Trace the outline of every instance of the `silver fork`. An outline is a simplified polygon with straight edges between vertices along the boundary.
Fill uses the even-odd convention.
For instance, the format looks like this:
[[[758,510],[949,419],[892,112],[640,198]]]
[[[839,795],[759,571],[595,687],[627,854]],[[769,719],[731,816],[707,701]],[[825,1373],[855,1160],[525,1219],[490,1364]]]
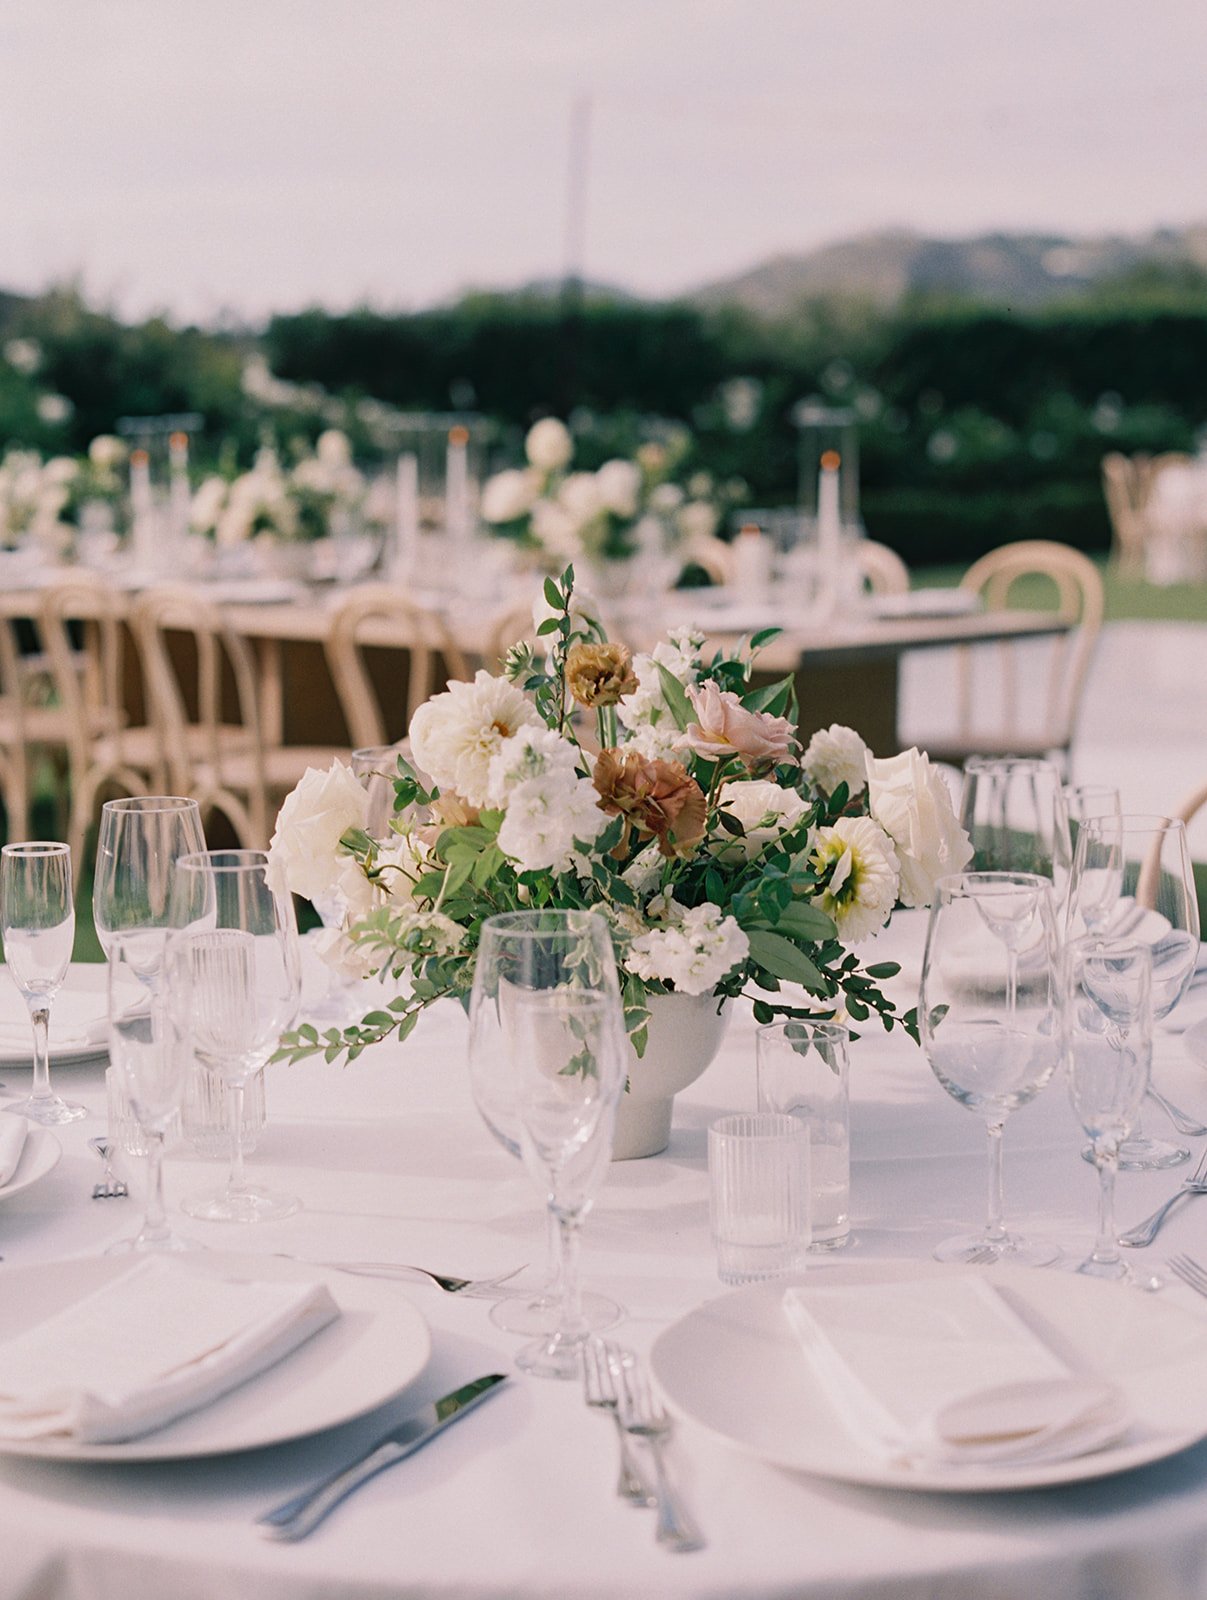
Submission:
[[[1147,1219],[1119,1236],[1119,1243],[1125,1247],[1138,1248],[1151,1244],[1170,1210],[1182,1200],[1192,1195],[1207,1193],[1207,1148],[1204,1148],[1197,1166],[1189,1177],[1185,1179],[1177,1191]]]
[[[647,1439],[655,1469],[657,1492],[657,1542],[679,1553],[703,1549],[705,1541],[667,1473],[664,1456],[664,1444],[671,1432],[671,1423],[665,1412],[653,1398],[645,1373],[635,1359],[630,1366],[620,1368],[620,1416],[622,1424],[629,1433]]]
[[[113,1147],[108,1139],[99,1136],[90,1138],[89,1145],[104,1162],[104,1173],[102,1179],[94,1185],[91,1198],[96,1199],[124,1198],[128,1195],[128,1185],[116,1176],[111,1163]]]
[[[1168,1267],[1178,1278],[1199,1295],[1207,1298],[1207,1271],[1196,1261],[1188,1255],[1176,1255],[1170,1257],[1167,1262]]]
[[[445,1293],[469,1298],[488,1298],[494,1300],[530,1296],[531,1290],[501,1287],[525,1269],[526,1264],[493,1278],[469,1279],[440,1273],[418,1266],[394,1262],[314,1260],[277,1251],[276,1257],[354,1275],[374,1277],[393,1278],[402,1275],[416,1275],[428,1280]]]
[[[630,1352],[598,1338],[587,1338],[582,1347],[583,1359],[584,1396],[588,1407],[598,1408],[611,1415],[615,1425],[619,1443],[619,1474],[617,1484],[617,1495],[634,1505],[652,1507],[657,1504],[657,1496],[646,1481],[634,1457],[627,1433],[620,1418],[617,1375],[633,1364],[634,1358]]]

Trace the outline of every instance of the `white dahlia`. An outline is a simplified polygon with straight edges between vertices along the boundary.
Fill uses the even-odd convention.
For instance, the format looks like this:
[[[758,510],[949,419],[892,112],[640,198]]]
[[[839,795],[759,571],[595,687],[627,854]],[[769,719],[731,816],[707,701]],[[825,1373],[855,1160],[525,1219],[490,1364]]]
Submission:
[[[842,817],[832,826],[818,829],[812,840],[811,863],[818,872],[829,877],[817,898],[818,907],[834,919],[840,937],[847,943],[856,943],[878,931],[887,920],[897,900],[900,879],[898,861],[889,835],[869,817]]]
[[[429,699],[414,713],[409,731],[415,763],[443,789],[452,789],[472,806],[488,805],[490,764],[504,742],[524,727],[538,725],[541,719],[532,703],[508,680],[479,669],[473,682],[453,681],[446,691]]]
[[[815,732],[802,757],[802,766],[821,790],[829,796],[845,781],[852,799],[862,793],[867,783],[866,764],[869,752],[864,741],[856,731],[844,725],[832,724],[829,728]]]

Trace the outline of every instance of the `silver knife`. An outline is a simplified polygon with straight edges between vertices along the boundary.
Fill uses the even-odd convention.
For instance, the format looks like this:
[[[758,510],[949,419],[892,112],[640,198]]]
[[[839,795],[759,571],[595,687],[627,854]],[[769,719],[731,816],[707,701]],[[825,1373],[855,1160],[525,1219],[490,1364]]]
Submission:
[[[444,1428],[467,1413],[506,1381],[504,1374],[493,1373],[481,1377],[417,1411],[375,1443],[353,1461],[257,1519],[268,1538],[291,1542],[304,1538],[350,1493],[381,1471],[415,1453]]]

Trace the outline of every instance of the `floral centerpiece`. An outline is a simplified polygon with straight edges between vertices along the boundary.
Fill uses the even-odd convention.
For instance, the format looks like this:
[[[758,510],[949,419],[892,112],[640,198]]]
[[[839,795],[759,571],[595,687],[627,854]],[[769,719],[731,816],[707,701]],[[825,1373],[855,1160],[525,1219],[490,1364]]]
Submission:
[[[883,927],[895,906],[927,904],[937,875],[964,867],[971,853],[940,774],[916,751],[876,761],[853,730],[836,725],[814,736],[802,754],[795,745],[793,681],[751,686],[753,658],[775,629],[706,659],[699,634],[680,633],[637,656],[605,637],[567,572],[544,582],[543,653],[527,644],[512,648],[502,675],[452,683],[417,710],[410,731],[414,765],[399,758],[391,838],[372,839],[365,830],[367,796],[346,766],[308,773],[280,811],[269,855],[276,884],[310,898],[338,896],[346,910],[342,926],[324,933],[327,958],[350,971],[384,977],[387,997],[358,1024],[322,1033],[306,1024],[283,1038],[279,1058],[355,1056],[389,1035],[407,1036],[426,1007],[443,997],[468,997],[481,925],[494,914],[527,907],[597,909],[612,927],[630,1041],[640,1058],[657,996],[702,996],[714,1008],[743,994],[751,997],[756,1020],[835,1016],[916,1030],[914,1014],[900,1015],[878,985],[898,970],[888,962],[863,968],[854,947]]]
[[[554,418],[543,418],[530,429],[525,442],[526,466],[499,472],[484,483],[480,503],[481,518],[497,536],[509,538],[557,571],[568,561],[586,561],[595,567],[680,549],[689,557],[692,546],[715,536],[721,513],[713,480],[702,473],[689,480],[689,493],[669,478],[676,465],[676,452],[656,443],[641,446],[634,459],[615,458],[604,462],[596,471],[571,470],[575,444],[566,425]]]
[[[367,481],[353,462],[349,439],[336,428],[320,434],[313,453],[304,452],[287,468],[273,447],[259,449],[251,469],[229,480],[217,473],[204,478],[193,493],[190,508],[190,529],[195,533],[213,540],[219,547],[234,547],[256,539],[276,543],[310,542],[329,536],[340,520],[362,515],[370,496]]]

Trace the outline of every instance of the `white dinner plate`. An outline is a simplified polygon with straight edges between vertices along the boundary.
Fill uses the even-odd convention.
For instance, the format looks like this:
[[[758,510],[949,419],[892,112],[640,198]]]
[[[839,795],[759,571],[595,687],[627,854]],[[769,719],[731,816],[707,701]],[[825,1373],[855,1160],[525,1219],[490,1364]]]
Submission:
[[[49,1060],[52,1067],[96,1060],[107,1055],[107,968],[103,962],[72,964],[66,981],[51,1005]],[[0,1066],[32,1066],[32,1037],[26,1004],[5,973],[0,978]]]
[[[861,1449],[850,1436],[811,1369],[781,1307],[788,1280],[756,1284],[709,1301],[664,1330],[653,1345],[651,1368],[672,1409],[730,1444],[771,1464],[821,1477],[876,1487],[949,1492],[1019,1490],[1108,1476],[1176,1454],[1207,1438],[1207,1325],[1170,1301],[1131,1288],[1062,1272],[998,1266],[987,1278],[1073,1370],[1099,1375],[1120,1386],[1135,1420],[1120,1442],[1091,1455],[1056,1463],[986,1467],[912,1468],[892,1464]],[[854,1262],[824,1267],[798,1282],[845,1284],[913,1280],[972,1269],[916,1263]]]
[[[969,591],[958,588],[943,589],[921,589],[902,594],[882,594],[869,596],[868,600],[872,615],[885,620],[921,618],[949,618],[973,614],[981,609],[980,598]]]
[[[30,1122],[25,1141],[15,1173],[8,1183],[0,1186],[0,1202],[28,1188],[46,1176],[57,1166],[62,1154],[61,1144],[49,1129]]]
[[[399,1294],[399,1286],[322,1270],[306,1264],[244,1254],[208,1253],[191,1258],[191,1266],[249,1280],[300,1279],[325,1281],[343,1314],[280,1362],[197,1411],[140,1438],[114,1445],[78,1444],[66,1439],[0,1441],[0,1454],[82,1462],[137,1462],[208,1457],[260,1448],[304,1437],[358,1418],[393,1399],[425,1369],[431,1350],[430,1331],[421,1313]],[[108,1256],[0,1269],[0,1341],[13,1337],[99,1288],[129,1268],[129,1258]]]
[[[1183,1044],[1186,1051],[1195,1062],[1207,1068],[1207,1017],[1187,1028],[1183,1036]]]

